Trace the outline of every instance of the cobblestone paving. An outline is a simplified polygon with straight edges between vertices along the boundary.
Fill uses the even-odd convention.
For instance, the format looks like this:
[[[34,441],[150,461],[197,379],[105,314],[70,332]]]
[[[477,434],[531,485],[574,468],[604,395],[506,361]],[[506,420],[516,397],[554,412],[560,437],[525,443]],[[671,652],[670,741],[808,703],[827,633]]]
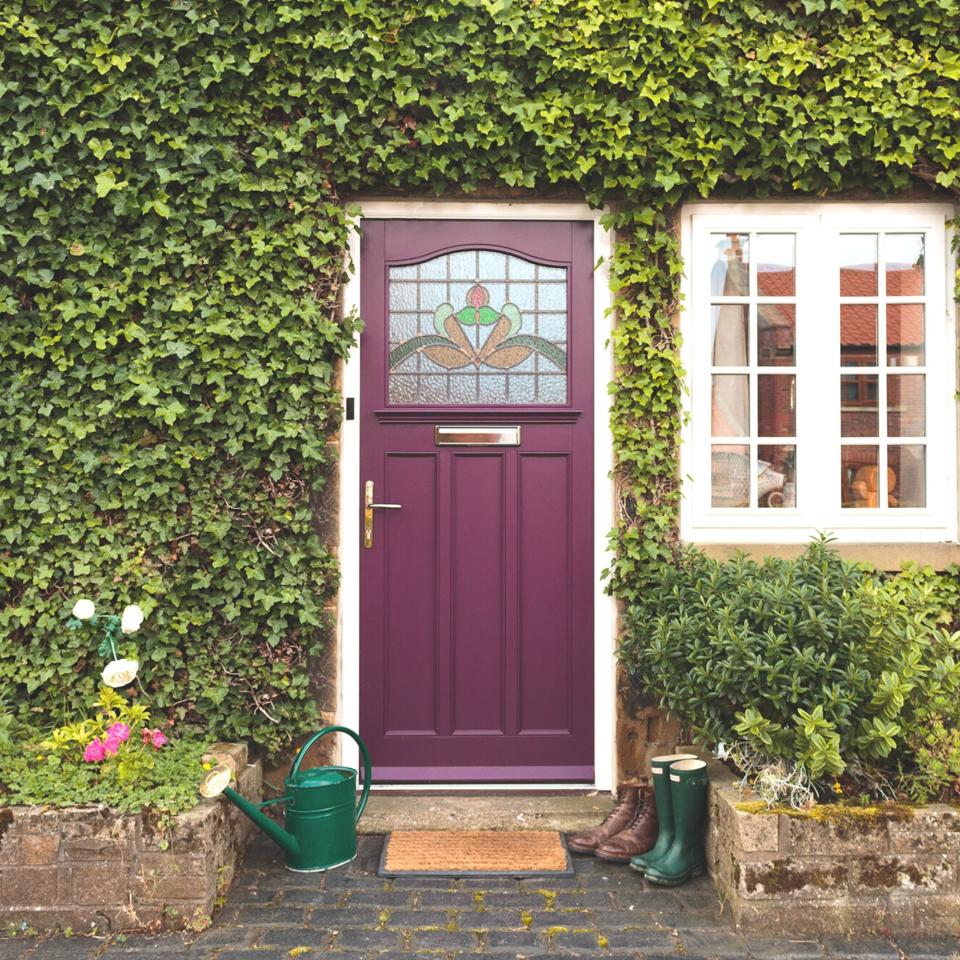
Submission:
[[[502,960],[573,957],[631,957],[640,960],[735,958],[762,960],[854,958],[866,960],[960,960],[960,940],[887,939],[849,940],[838,937],[798,940],[746,938],[736,933],[707,879],[699,879],[675,891],[653,888],[626,867],[610,866],[589,858],[575,858],[576,876],[553,880],[400,879],[387,881],[375,875],[382,839],[364,836],[356,863],[328,874],[300,875],[285,871],[276,848],[260,838],[250,848],[225,905],[208,931],[198,935],[135,936],[100,939],[55,937],[46,939],[0,940],[0,960],[174,960],[309,960],[323,958],[398,960],[418,956],[443,960],[462,954],[490,955]]]

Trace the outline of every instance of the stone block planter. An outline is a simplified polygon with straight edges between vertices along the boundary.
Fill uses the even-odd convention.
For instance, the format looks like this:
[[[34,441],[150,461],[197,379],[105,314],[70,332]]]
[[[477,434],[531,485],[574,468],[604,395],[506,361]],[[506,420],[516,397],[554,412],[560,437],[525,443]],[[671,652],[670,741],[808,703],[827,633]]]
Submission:
[[[216,902],[228,886],[253,824],[233,806],[221,798],[201,801],[162,826],[148,814],[120,814],[104,806],[64,808],[20,807],[0,809],[0,929],[44,931],[69,928],[80,933],[143,929],[200,929],[208,924]],[[261,799],[261,765],[248,763],[245,745],[219,744],[212,751],[229,754],[238,767],[238,791],[254,802]]]
[[[954,935],[960,933],[960,807],[934,804],[926,807],[882,806],[862,811],[820,807],[813,816],[759,812],[741,796],[735,778],[724,765],[711,760],[707,853],[710,870],[720,895],[732,911],[733,918],[744,932],[804,936],[823,934],[870,934],[878,931]]]

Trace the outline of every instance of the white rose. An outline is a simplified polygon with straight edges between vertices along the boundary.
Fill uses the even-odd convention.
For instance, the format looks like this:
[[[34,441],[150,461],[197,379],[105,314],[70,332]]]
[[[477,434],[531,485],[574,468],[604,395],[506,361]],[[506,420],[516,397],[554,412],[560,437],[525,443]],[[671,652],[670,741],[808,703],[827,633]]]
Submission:
[[[129,605],[124,608],[121,618],[121,631],[125,634],[131,634],[138,631],[144,619],[144,615],[141,609],[138,605]]]
[[[72,614],[76,619],[85,620],[92,618],[95,612],[95,605],[93,601],[85,598],[82,598],[77,600],[72,610]]]
[[[127,659],[120,659],[109,662],[102,673],[103,682],[110,687],[118,688],[128,686],[136,677],[139,664],[137,660]]]

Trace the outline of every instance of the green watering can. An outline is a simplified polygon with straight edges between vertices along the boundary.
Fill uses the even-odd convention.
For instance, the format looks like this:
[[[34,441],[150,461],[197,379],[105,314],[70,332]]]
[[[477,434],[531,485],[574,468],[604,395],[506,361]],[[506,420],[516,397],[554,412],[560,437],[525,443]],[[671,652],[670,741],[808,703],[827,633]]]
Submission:
[[[232,770],[226,765],[219,765],[208,773],[200,789],[202,796],[214,796],[221,792],[286,852],[286,869],[297,872],[313,872],[322,871],[348,863],[354,859],[357,851],[356,825],[366,805],[371,783],[371,763],[367,748],[356,732],[342,726],[329,726],[312,735],[301,748],[285,781],[285,796],[256,805],[249,802],[228,786]],[[300,771],[300,766],[307,752],[317,740],[331,732],[343,732],[355,740],[362,754],[364,766],[363,793],[354,808],[357,785],[357,770],[339,766],[318,767]],[[285,805],[285,829],[264,814],[260,808],[281,803]]]

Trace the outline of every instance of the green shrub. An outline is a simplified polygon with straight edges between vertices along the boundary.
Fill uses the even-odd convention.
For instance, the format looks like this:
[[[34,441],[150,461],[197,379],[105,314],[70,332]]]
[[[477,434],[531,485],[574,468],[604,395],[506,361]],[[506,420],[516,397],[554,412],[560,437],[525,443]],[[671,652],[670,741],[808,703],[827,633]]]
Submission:
[[[16,745],[0,748],[0,806],[42,804],[60,807],[89,804],[105,804],[122,812],[135,812],[144,809],[173,815],[198,803],[198,785],[203,774],[201,759],[205,746],[204,742],[192,738],[174,739],[151,758],[151,765],[138,769],[136,779],[124,779],[98,764],[83,763],[79,749],[70,757],[55,751],[44,752],[44,734],[36,730],[22,729]]]
[[[626,627],[619,655],[638,685],[709,743],[740,741],[765,757],[802,766],[815,782],[839,775],[854,761],[861,767],[915,767],[908,735],[937,711],[956,719],[955,699],[960,686],[960,635],[944,628],[950,608],[935,574],[913,567],[887,580],[865,566],[843,560],[821,539],[795,559],[754,561],[742,556],[727,562],[714,561],[696,550],[686,550],[676,565],[665,567],[626,612]]]

